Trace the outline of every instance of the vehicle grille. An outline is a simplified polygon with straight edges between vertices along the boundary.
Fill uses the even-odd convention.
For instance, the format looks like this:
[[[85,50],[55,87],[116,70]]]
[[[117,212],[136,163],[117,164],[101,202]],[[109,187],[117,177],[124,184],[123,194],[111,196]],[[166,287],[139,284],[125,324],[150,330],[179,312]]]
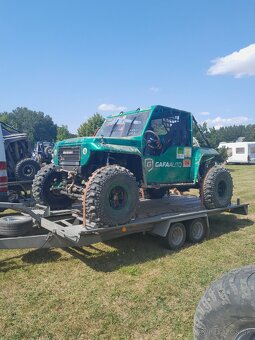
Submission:
[[[58,155],[59,165],[80,165],[80,147],[60,147],[58,151]]]

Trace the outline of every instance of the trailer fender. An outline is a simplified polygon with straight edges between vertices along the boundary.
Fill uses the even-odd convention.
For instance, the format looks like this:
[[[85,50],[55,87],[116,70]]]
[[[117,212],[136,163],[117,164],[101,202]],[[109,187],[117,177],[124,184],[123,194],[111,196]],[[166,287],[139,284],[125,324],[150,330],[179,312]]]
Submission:
[[[190,216],[181,216],[177,218],[169,219],[169,218],[162,221],[158,222],[155,223],[151,232],[149,233],[163,237],[167,237],[166,236],[170,227],[172,223],[179,222],[181,222],[185,224],[185,222],[193,220],[198,218],[202,218],[205,220],[206,228],[206,234],[205,238],[208,238],[210,233],[210,228],[209,224],[208,215],[205,213],[200,213]]]

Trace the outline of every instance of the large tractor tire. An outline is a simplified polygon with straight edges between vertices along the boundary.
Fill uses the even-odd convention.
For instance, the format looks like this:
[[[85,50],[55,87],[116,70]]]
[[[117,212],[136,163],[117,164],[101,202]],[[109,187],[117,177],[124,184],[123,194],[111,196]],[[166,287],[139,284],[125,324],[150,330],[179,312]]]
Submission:
[[[32,193],[34,198],[37,203],[42,204],[49,206],[53,210],[66,209],[71,207],[73,200],[65,195],[59,193],[58,185],[62,182],[62,176],[61,172],[57,171],[55,165],[51,164],[43,167],[37,174],[33,182],[32,189]]]
[[[233,192],[233,183],[232,178],[229,171],[223,167],[219,167],[213,166],[215,167],[210,168],[202,181],[200,188],[200,194],[202,202],[207,209],[221,208],[226,207],[230,204]]]
[[[139,191],[135,176],[126,168],[116,165],[109,165],[96,170],[91,176],[86,184],[85,195],[85,207],[86,217],[90,223],[100,226],[111,226],[123,224],[129,222],[134,217],[139,198]]]
[[[229,272],[225,274],[219,279],[214,282],[206,291],[204,295],[201,299],[197,307],[194,319],[194,339],[199,340],[224,340],[247,340],[255,339],[255,266],[245,266]]]
[[[167,191],[167,188],[163,188],[163,187],[158,189],[154,188],[151,188],[145,189],[145,198],[152,199],[160,199],[164,197]]]
[[[15,171],[15,177],[18,179],[16,180],[26,181],[33,180],[36,174],[40,169],[40,165],[35,160],[28,158],[24,158],[26,159],[23,159],[16,164]]]

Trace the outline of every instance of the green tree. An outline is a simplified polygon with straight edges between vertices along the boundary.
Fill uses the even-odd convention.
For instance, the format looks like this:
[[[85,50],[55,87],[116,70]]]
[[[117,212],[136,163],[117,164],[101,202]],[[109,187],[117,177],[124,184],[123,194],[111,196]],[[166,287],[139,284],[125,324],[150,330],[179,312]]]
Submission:
[[[56,140],[59,141],[66,139],[72,138],[77,136],[69,132],[67,125],[62,125],[57,127],[57,135]]]
[[[95,113],[95,114],[82,124],[80,126],[78,129],[78,135],[81,136],[93,136],[97,130],[99,128],[100,128],[104,121],[104,119],[102,115],[98,113]]]
[[[221,147],[223,148],[218,148],[217,150],[219,154],[218,159],[219,162],[225,162],[227,160],[228,156],[228,149],[225,147]]]
[[[0,114],[0,120],[1,120],[19,130],[19,131],[27,133],[29,140],[33,143],[40,140],[47,141],[51,141],[56,139],[57,131],[57,127],[54,123],[52,119],[49,115],[46,115],[42,112],[33,111],[26,108],[21,108],[19,107],[9,113],[4,112]]]

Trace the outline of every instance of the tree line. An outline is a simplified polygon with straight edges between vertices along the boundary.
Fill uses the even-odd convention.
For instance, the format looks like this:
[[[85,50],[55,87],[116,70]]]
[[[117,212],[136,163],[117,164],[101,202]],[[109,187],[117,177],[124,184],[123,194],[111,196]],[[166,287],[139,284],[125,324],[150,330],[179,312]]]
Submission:
[[[96,113],[86,121],[80,125],[76,135],[70,132],[67,125],[63,125],[59,126],[55,123],[50,115],[46,115],[40,111],[34,111],[27,108],[18,107],[14,110],[10,112],[4,112],[0,113],[0,121],[18,130],[27,134],[29,141],[33,144],[39,141],[58,141],[79,136],[89,136],[93,135],[96,130],[101,126],[104,120],[103,116],[98,113]]]
[[[237,125],[222,127],[218,129],[212,128],[208,128],[207,124],[203,123],[200,127],[203,132],[208,140],[210,144],[213,148],[217,148],[220,142],[235,142],[238,138],[243,137],[243,141],[255,141],[255,124],[243,125]],[[201,135],[196,127],[194,127],[194,135],[200,144],[203,145],[205,144]]]
[[[84,122],[80,126],[77,131],[77,134],[72,134],[69,130],[67,125],[63,125],[59,126],[53,122],[51,115],[46,115],[40,111],[35,111],[25,108],[19,107],[10,112],[4,112],[0,113],[0,121],[1,121],[13,127],[22,132],[26,132],[31,143],[34,143],[38,141],[57,141],[78,136],[92,136],[103,123],[105,118],[101,114],[97,113],[94,114]],[[255,124],[221,127],[220,129],[208,128],[207,124],[203,122],[201,129],[207,138],[212,147],[217,148],[220,142],[231,142],[235,141],[240,137],[244,137],[244,141],[255,141]],[[203,139],[197,128],[194,125],[194,135],[200,144],[204,145]]]

